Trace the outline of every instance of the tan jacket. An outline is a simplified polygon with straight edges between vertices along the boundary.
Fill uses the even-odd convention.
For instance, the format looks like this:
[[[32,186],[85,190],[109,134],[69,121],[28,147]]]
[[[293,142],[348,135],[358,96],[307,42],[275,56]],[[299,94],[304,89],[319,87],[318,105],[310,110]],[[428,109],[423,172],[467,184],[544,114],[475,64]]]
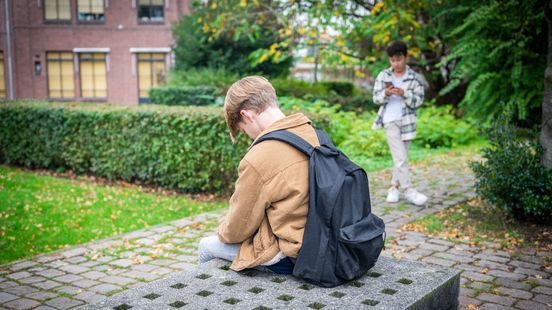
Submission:
[[[291,146],[279,141],[265,141],[252,147],[240,162],[238,170],[238,179],[235,186],[235,191],[230,200],[230,207],[228,213],[218,229],[218,235],[220,240],[225,243],[242,243],[239,252],[230,267],[237,271],[258,266],[269,261],[281,251],[288,257],[296,257],[301,246],[308,209],[308,157]],[[277,121],[259,135],[259,137],[269,132],[281,129],[287,130],[298,135],[314,146],[319,146],[318,138],[307,117],[300,113],[289,116]]]

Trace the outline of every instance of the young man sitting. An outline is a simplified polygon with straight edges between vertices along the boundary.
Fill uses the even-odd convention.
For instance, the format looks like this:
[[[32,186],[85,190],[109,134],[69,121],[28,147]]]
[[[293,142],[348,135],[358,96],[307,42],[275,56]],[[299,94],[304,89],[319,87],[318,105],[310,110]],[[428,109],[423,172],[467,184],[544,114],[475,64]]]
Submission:
[[[282,274],[291,274],[293,270],[293,263],[301,246],[307,217],[309,200],[308,179],[308,157],[291,146],[279,141],[265,141],[250,148],[239,164],[235,190],[229,201],[229,211],[219,227],[217,236],[203,238],[199,245],[199,262],[204,263],[214,258],[221,258],[232,262],[231,269],[238,271],[248,268],[254,268]],[[302,114],[294,114],[286,117],[279,108],[275,91],[269,81],[259,76],[250,76],[236,82],[228,89],[224,105],[224,115],[233,143],[240,131],[254,140],[269,132],[284,129],[296,134],[314,146],[319,146],[317,135],[308,118]]]

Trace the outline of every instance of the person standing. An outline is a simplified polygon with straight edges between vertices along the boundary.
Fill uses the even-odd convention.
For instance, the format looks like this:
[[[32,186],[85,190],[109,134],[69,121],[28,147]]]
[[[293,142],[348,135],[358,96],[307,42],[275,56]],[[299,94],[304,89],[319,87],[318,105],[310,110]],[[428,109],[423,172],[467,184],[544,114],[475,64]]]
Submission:
[[[386,201],[392,203],[398,202],[400,198],[399,188],[404,189],[404,196],[407,201],[418,206],[424,205],[427,201],[428,197],[417,191],[411,184],[408,162],[408,153],[411,142],[416,137],[416,129],[417,109],[422,105],[424,97],[424,84],[421,76],[407,65],[407,47],[404,42],[396,41],[386,49],[391,67],[386,69],[379,73],[376,79],[373,92],[373,102],[380,106],[372,128],[376,130],[383,127],[385,131],[387,140],[394,164],[392,178]]]

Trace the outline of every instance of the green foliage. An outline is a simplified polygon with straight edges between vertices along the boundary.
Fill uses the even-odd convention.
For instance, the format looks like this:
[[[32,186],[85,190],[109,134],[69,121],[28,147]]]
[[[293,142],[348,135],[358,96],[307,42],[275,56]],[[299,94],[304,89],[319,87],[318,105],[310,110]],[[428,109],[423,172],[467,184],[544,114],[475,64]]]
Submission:
[[[194,68],[225,68],[231,72],[235,72],[241,75],[258,73],[273,76],[286,76],[292,63],[292,58],[284,55],[279,57],[278,61],[262,62],[258,63],[250,59],[250,55],[261,49],[269,49],[277,40],[276,32],[279,27],[268,20],[263,27],[259,27],[255,33],[247,36],[240,36],[241,29],[218,27],[218,20],[225,14],[221,14],[225,8],[236,3],[228,3],[219,0],[215,5],[195,1],[193,5],[192,14],[183,17],[179,23],[173,27],[173,31],[176,42],[175,53],[177,70],[185,71]]]
[[[236,145],[231,144],[225,121],[219,108],[195,107],[173,107],[153,105],[127,106],[118,106],[102,104],[28,102],[13,102],[0,104],[0,162],[34,168],[71,170],[78,174],[96,175],[112,180],[120,179],[130,182],[140,182],[185,192],[195,193],[200,192],[231,193],[235,181],[237,165],[245,153],[250,142],[243,136]],[[311,115],[314,124],[322,128],[328,128],[328,119],[321,116]]]
[[[448,1],[436,11],[445,27],[448,40],[454,42],[451,52],[442,60],[440,64],[455,64],[451,75],[452,81],[441,91],[442,95],[456,87],[461,80],[467,80],[468,84],[467,92],[461,103],[470,114],[484,120],[491,120],[504,110],[506,106],[515,106],[516,118],[523,119],[531,115],[527,114],[541,105],[543,90],[543,74],[546,63],[546,33],[544,25],[544,13],[546,9],[543,1],[535,0],[480,1],[472,0]],[[534,119],[535,123],[541,119]]]
[[[215,100],[218,94],[218,90],[216,88],[208,86],[163,86],[165,87],[151,88],[149,91],[151,102],[156,104],[171,105],[207,105],[215,103]]]
[[[231,84],[240,79],[239,73],[231,72],[223,68],[191,68],[183,71],[174,70],[170,72],[169,79],[169,85],[180,86],[207,86],[214,87],[218,90],[218,95],[224,95]]]
[[[431,106],[421,107],[418,111],[419,116],[417,124],[417,136],[416,143],[427,148],[446,147],[454,147],[460,145],[466,145],[478,138],[475,122],[467,117],[460,119],[456,119],[449,107],[444,106],[440,107]]]
[[[508,121],[509,117],[500,116],[489,133],[490,147],[483,149],[483,162],[472,162],[470,166],[476,177],[476,190],[482,197],[495,205],[504,209],[517,218],[546,222],[552,218],[552,171],[545,169],[540,160],[542,153],[542,149],[535,138],[523,138]]]
[[[349,97],[353,95],[354,88],[354,84],[352,82],[344,81],[323,81],[318,83],[323,86],[323,87],[330,91],[332,91],[336,93],[336,94],[340,96]]]

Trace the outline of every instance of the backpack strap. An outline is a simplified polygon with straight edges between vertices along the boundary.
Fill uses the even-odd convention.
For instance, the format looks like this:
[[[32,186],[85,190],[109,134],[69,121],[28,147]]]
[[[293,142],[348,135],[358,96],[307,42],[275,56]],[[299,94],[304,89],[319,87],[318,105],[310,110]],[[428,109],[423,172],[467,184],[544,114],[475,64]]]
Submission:
[[[261,142],[268,140],[275,140],[279,141],[284,142],[294,147],[306,155],[310,157],[314,151],[314,147],[306,141],[297,135],[285,130],[278,130],[271,132],[264,135],[254,142],[253,146]]]
[[[335,146],[332,141],[328,134],[324,131],[319,129],[315,129],[320,145],[325,145],[332,148],[335,148]]]

